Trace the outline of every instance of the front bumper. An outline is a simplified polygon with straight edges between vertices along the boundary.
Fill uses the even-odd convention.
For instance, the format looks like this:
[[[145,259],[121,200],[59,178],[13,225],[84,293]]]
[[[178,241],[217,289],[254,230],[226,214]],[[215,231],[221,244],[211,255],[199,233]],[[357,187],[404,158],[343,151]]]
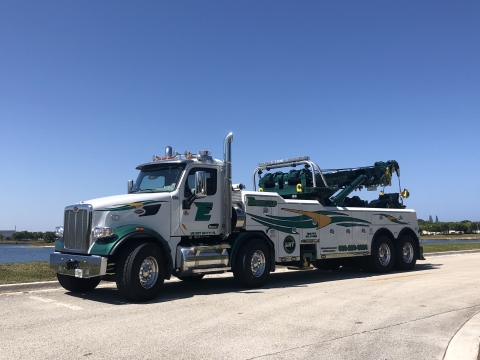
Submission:
[[[66,254],[55,252],[50,255],[50,267],[58,273],[61,274],[73,276],[81,278],[88,278],[105,275],[107,267],[107,259],[106,257],[91,255],[80,255]]]

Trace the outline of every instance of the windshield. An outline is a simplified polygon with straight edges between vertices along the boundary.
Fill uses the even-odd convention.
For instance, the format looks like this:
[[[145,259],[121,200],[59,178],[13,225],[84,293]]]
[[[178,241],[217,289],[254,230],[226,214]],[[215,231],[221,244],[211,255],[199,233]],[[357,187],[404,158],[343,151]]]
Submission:
[[[131,193],[154,192],[170,192],[176,189],[182,173],[185,167],[185,164],[174,164],[170,165],[164,165],[142,170],[139,175],[132,189]]]

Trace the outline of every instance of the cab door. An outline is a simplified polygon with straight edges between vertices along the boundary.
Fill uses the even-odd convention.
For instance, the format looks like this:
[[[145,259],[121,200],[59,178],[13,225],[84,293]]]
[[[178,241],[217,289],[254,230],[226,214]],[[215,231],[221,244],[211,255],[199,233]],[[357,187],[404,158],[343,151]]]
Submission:
[[[181,207],[180,216],[180,228],[184,235],[193,236],[198,236],[217,235],[222,233],[222,208],[223,204],[222,199],[222,183],[220,180],[221,173],[217,167],[193,167],[188,170],[187,176],[180,189],[180,203]],[[184,206],[184,200],[188,199],[195,190],[195,173],[198,171],[204,171],[206,174],[206,180],[207,196],[193,201],[189,209]]]

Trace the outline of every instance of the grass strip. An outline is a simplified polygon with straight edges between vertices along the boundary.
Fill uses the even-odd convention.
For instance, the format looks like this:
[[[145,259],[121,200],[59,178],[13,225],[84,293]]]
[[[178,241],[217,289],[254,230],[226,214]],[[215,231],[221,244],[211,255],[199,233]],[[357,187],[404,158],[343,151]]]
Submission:
[[[42,262],[34,262],[12,263],[0,264],[0,285],[11,284],[45,281],[57,280],[55,271],[51,269],[48,261],[44,261]]]
[[[454,251],[471,250],[480,249],[480,242],[476,243],[459,243],[437,244],[422,244],[424,252],[425,253]]]
[[[453,240],[472,239],[480,239],[480,234],[464,234],[458,235],[452,234],[448,234],[446,235],[423,235],[421,236],[423,240]]]

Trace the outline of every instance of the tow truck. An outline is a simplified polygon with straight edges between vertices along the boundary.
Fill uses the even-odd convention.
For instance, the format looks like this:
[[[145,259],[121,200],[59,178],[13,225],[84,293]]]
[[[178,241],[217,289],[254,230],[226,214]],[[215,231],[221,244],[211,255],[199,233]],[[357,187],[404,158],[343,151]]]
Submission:
[[[180,154],[167,145],[164,156],[154,156],[152,161],[137,166],[138,174],[136,181],[129,180],[127,194],[83,201],[65,207],[63,225],[56,228],[57,241],[50,259],[51,268],[56,271],[59,283],[67,290],[74,292],[92,291],[102,280],[115,282],[121,295],[129,301],[140,302],[152,300],[158,295],[164,282],[174,276],[185,282],[200,281],[205,275],[231,272],[240,285],[252,288],[262,286],[279,265],[299,270],[316,268],[334,270],[342,266],[358,266],[383,274],[394,269],[402,271],[411,270],[423,255],[415,211],[406,207],[402,201],[410,196],[407,188],[396,193],[385,193],[384,188],[391,185],[393,175],[400,176],[400,166],[396,161],[376,162],[371,166],[323,170],[307,156],[264,162],[253,171],[253,191],[246,191],[244,185],[232,183],[232,150],[233,134],[229,132],[224,141],[223,160],[214,159],[210,151],[202,150],[195,154],[188,151]],[[377,200],[367,201],[350,195],[359,189],[375,190],[381,187]]]

